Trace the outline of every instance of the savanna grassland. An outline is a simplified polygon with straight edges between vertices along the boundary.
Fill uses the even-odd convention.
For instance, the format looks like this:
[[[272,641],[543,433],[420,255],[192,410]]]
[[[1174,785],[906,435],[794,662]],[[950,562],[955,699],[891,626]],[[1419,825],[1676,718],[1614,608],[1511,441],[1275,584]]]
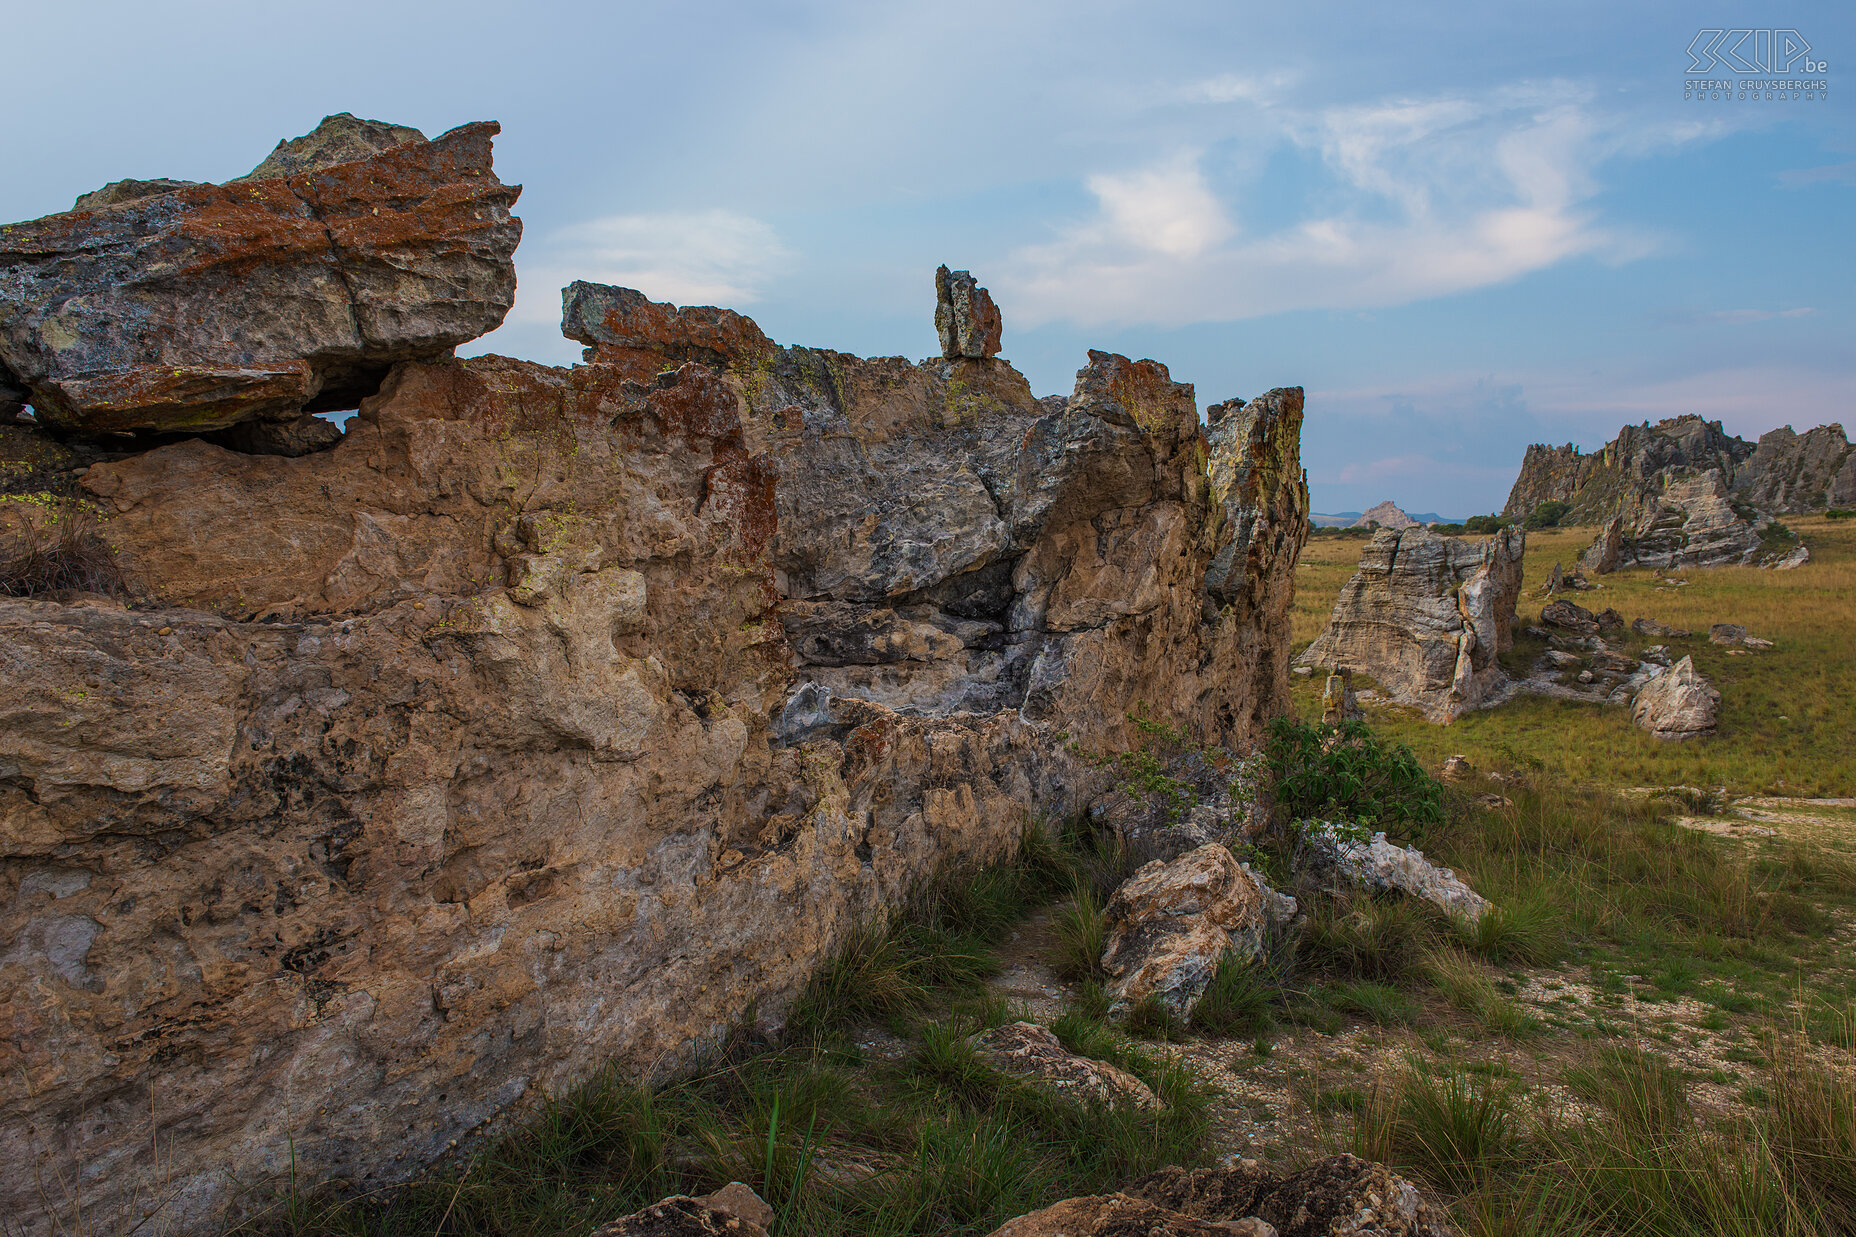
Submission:
[[[1588,609],[1616,608],[1627,621],[1643,616],[1695,633],[1685,640],[1607,632],[1606,641],[1627,655],[1653,644],[1666,644],[1673,660],[1686,653],[1723,694],[1718,734],[1701,742],[1662,743],[1632,725],[1627,711],[1528,696],[1462,718],[1448,727],[1431,726],[1410,710],[1373,706],[1368,715],[1374,730],[1407,744],[1433,767],[1451,753],[1465,753],[1478,768],[1528,768],[1587,783],[1617,787],[1696,786],[1741,795],[1849,797],[1856,791],[1856,521],[1788,517],[1787,522],[1811,546],[1811,563],[1782,573],[1738,566],[1662,573],[1633,568],[1593,579],[1598,588],[1569,596]],[[1356,567],[1363,541],[1332,537],[1310,540],[1297,576],[1293,635],[1298,652],[1319,634],[1340,587]],[[1540,588],[1555,561],[1570,569],[1592,538],[1593,529],[1530,531],[1517,629],[1539,622]],[[1766,651],[1731,651],[1706,639],[1711,623],[1736,623],[1776,644]],[[1518,631],[1515,651],[1504,659],[1520,675],[1546,646]],[[1292,683],[1300,711],[1319,715],[1319,675]]]

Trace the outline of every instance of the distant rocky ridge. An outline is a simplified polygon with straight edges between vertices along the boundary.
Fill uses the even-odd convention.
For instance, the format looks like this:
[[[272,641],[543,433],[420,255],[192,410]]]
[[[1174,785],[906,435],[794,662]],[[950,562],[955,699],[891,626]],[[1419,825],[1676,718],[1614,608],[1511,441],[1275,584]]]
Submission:
[[[1670,567],[1755,563],[1778,565],[1795,553],[1796,545],[1775,545],[1765,533],[1774,517],[1856,505],[1856,457],[1841,425],[1831,423],[1798,435],[1788,426],[1769,431],[1755,444],[1725,433],[1720,423],[1692,415],[1623,428],[1615,440],[1591,455],[1572,446],[1530,445],[1503,514],[1521,520],[1548,501],[1568,504],[1560,523],[1602,525],[1615,518],[1621,521],[1616,557],[1619,565]]]
[[[1407,513],[1390,500],[1385,500],[1364,512],[1310,513],[1310,522],[1318,527],[1367,527],[1372,524],[1395,529],[1423,525],[1457,522],[1433,512]]]

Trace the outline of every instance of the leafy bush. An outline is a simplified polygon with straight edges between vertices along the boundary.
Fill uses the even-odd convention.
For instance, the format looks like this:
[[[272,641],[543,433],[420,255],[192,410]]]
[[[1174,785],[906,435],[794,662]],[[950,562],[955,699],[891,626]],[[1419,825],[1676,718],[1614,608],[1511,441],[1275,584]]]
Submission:
[[[1346,722],[1339,728],[1282,717],[1272,721],[1268,749],[1277,803],[1290,817],[1349,822],[1416,840],[1443,821],[1442,789],[1404,745],[1381,742],[1363,723]]]
[[[1570,510],[1570,504],[1560,500],[1547,500],[1538,504],[1523,522],[1527,529],[1541,529],[1557,527]]]

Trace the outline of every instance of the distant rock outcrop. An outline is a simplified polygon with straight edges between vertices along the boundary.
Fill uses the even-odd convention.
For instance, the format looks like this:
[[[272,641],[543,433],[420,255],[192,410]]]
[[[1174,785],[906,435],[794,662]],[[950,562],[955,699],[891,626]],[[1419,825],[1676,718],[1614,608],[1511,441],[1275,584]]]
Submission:
[[[936,274],[937,304],[935,322],[944,358],[988,359],[997,355],[1001,348],[1002,318],[988,291],[968,271],[951,271],[944,264]]]
[[[1358,572],[1343,586],[1326,629],[1297,660],[1297,664],[1352,669],[1372,676],[1394,700],[1420,707],[1432,721],[1446,722],[1497,697],[1508,681],[1496,658],[1512,646],[1512,626],[1521,584],[1525,534],[1517,528],[1503,531],[1478,544],[1416,528],[1378,532],[1363,552]]]
[[[250,176],[219,186],[167,181],[120,182],[80,199],[74,210],[0,230],[0,389],[25,388],[40,423],[64,433],[91,437],[121,432],[200,433],[251,421],[292,422],[315,411],[351,409],[377,389],[396,362],[438,359],[500,324],[513,301],[520,222],[509,214],[521,189],[501,183],[491,167],[496,123],[469,124],[428,142],[416,130],[343,116],[328,117],[311,135],[281,144]]]
[[[1417,526],[1420,522],[1399,508],[1389,499],[1375,505],[1364,512],[1352,523],[1351,527],[1369,527],[1375,524],[1384,529],[1400,530]]]
[[[1571,446],[1530,445],[1503,514],[1521,520],[1547,501],[1567,503],[1563,524],[1619,524],[1613,565],[1665,568],[1735,564],[1795,565],[1808,559],[1795,541],[1771,544],[1767,533],[1772,517],[1856,504],[1856,457],[1839,424],[1822,426],[1801,435],[1784,426],[1761,437],[1757,446],[1725,433],[1720,424],[1691,415],[1623,428],[1617,439],[1590,456]],[[1611,535],[1608,529],[1591,553],[1606,559]],[[1612,570],[1582,563],[1590,571]]]

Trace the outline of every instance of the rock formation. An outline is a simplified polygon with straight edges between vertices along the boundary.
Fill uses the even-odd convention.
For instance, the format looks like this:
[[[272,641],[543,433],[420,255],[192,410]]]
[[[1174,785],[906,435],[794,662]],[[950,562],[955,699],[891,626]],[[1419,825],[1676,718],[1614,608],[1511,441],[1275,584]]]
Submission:
[[[1385,500],[1366,510],[1353,522],[1352,527],[1366,528],[1375,525],[1385,529],[1401,530],[1418,526],[1419,522],[1394,504],[1391,500]]]
[[[1520,587],[1525,534],[1509,529],[1477,544],[1415,528],[1378,532],[1362,553],[1359,571],[1343,586],[1327,627],[1297,660],[1298,664],[1349,668],[1372,676],[1394,700],[1418,706],[1434,721],[1445,722],[1497,698],[1507,681],[1496,656],[1512,646],[1512,625]]]
[[[1581,557],[1578,563],[1579,570],[1595,575],[1608,574],[1619,567],[1623,538],[1623,517],[1614,515],[1604,525],[1592,544]]]
[[[1303,850],[1311,871],[1338,879],[1347,885],[1369,893],[1393,893],[1428,901],[1455,917],[1471,921],[1479,920],[1491,905],[1450,870],[1432,865],[1418,850],[1388,842],[1383,832],[1376,832],[1364,841],[1352,841],[1332,827],[1314,826],[1303,830]]]
[[[249,421],[293,422],[309,411],[354,409],[399,361],[436,359],[500,324],[515,295],[513,253],[522,229],[509,212],[521,190],[499,182],[490,163],[495,123],[465,125],[427,143],[416,130],[339,116],[279,149],[247,178],[219,186],[161,182],[120,183],[81,199],[72,211],[0,230],[0,387],[24,387],[40,423],[83,436],[142,431],[199,433]]]
[[[1685,656],[1667,672],[1646,683],[1636,694],[1632,709],[1633,722],[1659,739],[1684,740],[1704,736],[1715,730],[1721,695],[1695,668],[1691,657]]]
[[[1199,741],[1245,748],[1287,707],[1288,578],[1306,528],[1307,494],[1296,459],[1301,392],[1270,392],[1223,434],[1201,435],[1192,392],[1157,363],[1092,352],[1069,400],[1047,407],[1006,363],[963,356],[913,363],[773,345],[747,318],[576,284],[563,328],[589,344],[589,363],[565,370],[497,357],[417,359],[501,318],[513,196],[488,169],[488,125],[363,160],[224,188],[177,189],[16,229],[9,235],[118,237],[118,214],[185,229],[216,202],[230,223],[273,218],[284,256],[227,296],[255,324],[302,310],[282,272],[407,262],[402,283],[369,283],[359,337],[290,333],[289,365],[239,331],[117,335],[109,324],[71,324],[107,382],[14,344],[55,321],[65,282],[25,280],[18,247],[5,252],[6,357],[69,426],[199,427],[290,414],[393,363],[338,442],[301,457],[241,454],[194,436],[72,468],[44,437],[47,466],[105,514],[126,595],[0,600],[0,933],[15,944],[0,959],[0,1152],[19,1169],[0,1180],[0,1210],[28,1235],[47,1232],[70,1201],[36,1183],[71,1182],[97,1224],[140,1211],[163,1164],[163,1227],[204,1226],[281,1173],[377,1188],[610,1059],[637,1070],[674,1068],[754,1008],[771,1024],[844,933],[944,865],[1011,847],[1032,810],[1055,816],[1089,803],[1108,776],[1070,751],[1133,748],[1132,701]],[[252,382],[161,386],[123,423],[85,392],[128,391],[154,355],[193,376],[262,371]],[[211,263],[161,278],[120,248],[122,298],[158,286],[173,305],[226,273]],[[317,218],[357,244],[289,249]],[[375,180],[424,206],[366,205]]]
[[[1542,502],[1559,501],[1570,505],[1562,524],[1620,524],[1614,562],[1660,568],[1752,563],[1777,567],[1800,547],[1768,548],[1762,535],[1773,516],[1856,504],[1856,457],[1840,425],[1821,426],[1799,436],[1788,425],[1762,436],[1757,446],[1725,433],[1720,424],[1689,415],[1622,429],[1618,438],[1590,456],[1571,446],[1530,445],[1503,514],[1522,520]],[[1603,561],[1611,535],[1609,527],[1590,553]],[[1610,570],[1581,561],[1590,571]]]
[[[950,360],[963,358],[985,359],[995,357],[1001,349],[1002,319],[989,293],[966,271],[950,271],[944,264],[936,273],[937,302],[935,320],[943,357]]]

